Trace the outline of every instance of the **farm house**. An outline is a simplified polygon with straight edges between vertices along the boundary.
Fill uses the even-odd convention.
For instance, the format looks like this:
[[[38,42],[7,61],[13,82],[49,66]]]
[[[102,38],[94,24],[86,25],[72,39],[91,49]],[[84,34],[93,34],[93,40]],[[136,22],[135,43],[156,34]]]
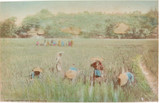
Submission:
[[[81,31],[82,32],[80,28],[72,27],[65,27],[67,28],[62,28],[61,31],[65,33],[68,33],[76,36],[77,38],[79,34],[80,35]]]
[[[114,33],[117,34],[125,34],[129,28],[129,26],[128,25],[124,23],[119,23],[121,24],[117,24],[115,30],[114,28]]]

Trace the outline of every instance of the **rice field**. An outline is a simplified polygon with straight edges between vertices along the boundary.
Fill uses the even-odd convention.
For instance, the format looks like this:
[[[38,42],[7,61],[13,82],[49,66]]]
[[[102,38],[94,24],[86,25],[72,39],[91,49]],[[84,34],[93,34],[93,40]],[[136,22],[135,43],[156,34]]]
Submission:
[[[44,41],[43,39],[39,40],[35,39],[0,39],[0,46],[1,57],[0,61],[1,65],[1,83],[2,87],[1,92],[1,97],[2,101],[32,101],[65,102],[127,102],[154,101],[158,101],[158,96],[153,93],[146,80],[142,72],[139,67],[137,58],[140,56],[145,59],[147,67],[149,67],[152,72],[156,74],[158,79],[158,40],[140,40],[142,39],[134,40],[130,39],[126,40],[106,39],[74,39],[73,47],[63,46],[65,47],[51,46],[36,46],[36,42],[39,41],[40,43]],[[101,85],[97,84],[93,87],[90,86],[90,80],[89,80],[91,73],[93,70],[90,66],[90,58],[98,56],[104,58],[104,61],[101,63],[104,65],[107,77],[105,78],[108,80]],[[62,66],[64,72],[67,71],[74,63],[76,68],[82,72],[77,77],[74,81],[64,80],[59,73],[50,71],[50,68],[55,68],[55,61],[58,51],[63,51],[64,53],[62,57]],[[127,69],[133,73],[135,77],[135,81],[133,85],[127,85],[124,87],[120,87],[114,88],[114,84],[113,82],[118,74],[122,72],[122,68]],[[33,68],[38,66],[43,68],[43,73],[41,78],[36,78],[32,81],[30,81],[29,75]],[[60,39],[66,42],[70,39]],[[86,82],[84,85],[84,76],[86,76]],[[58,38],[53,40],[59,40]]]

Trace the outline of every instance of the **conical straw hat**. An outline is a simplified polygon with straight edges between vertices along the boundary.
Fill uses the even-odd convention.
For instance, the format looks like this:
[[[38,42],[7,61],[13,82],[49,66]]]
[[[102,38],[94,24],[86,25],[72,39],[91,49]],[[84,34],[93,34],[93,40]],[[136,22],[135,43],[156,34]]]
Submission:
[[[100,62],[104,61],[104,59],[100,57],[92,57],[91,60],[92,62],[96,61],[100,61]]]
[[[66,77],[69,79],[72,79],[76,77],[77,72],[72,70],[68,70],[66,73]]]
[[[62,51],[60,52],[58,52],[57,55],[65,53]]]
[[[37,71],[42,72],[42,69],[39,67],[37,67],[33,69],[33,71]]]
[[[121,86],[125,85],[127,83],[128,79],[127,75],[124,73],[122,74],[119,75],[121,76],[117,77],[121,80],[120,85]]]

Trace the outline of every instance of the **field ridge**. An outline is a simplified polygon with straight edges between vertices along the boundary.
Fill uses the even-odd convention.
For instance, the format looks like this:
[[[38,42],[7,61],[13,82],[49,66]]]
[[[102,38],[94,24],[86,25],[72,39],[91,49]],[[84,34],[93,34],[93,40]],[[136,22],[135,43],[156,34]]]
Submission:
[[[154,74],[148,69],[143,61],[140,61],[139,64],[143,74],[144,74],[145,77],[150,87],[155,95],[158,95],[158,80]]]

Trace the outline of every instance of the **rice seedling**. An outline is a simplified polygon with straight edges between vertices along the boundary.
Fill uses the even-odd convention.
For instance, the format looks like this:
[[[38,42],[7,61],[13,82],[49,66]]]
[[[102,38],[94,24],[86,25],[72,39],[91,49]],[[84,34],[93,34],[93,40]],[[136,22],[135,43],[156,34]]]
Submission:
[[[119,102],[150,101],[158,101],[158,96],[154,95],[145,78],[142,72],[139,67],[138,62],[137,56],[142,55],[145,59],[149,66],[153,66],[155,68],[149,68],[156,74],[158,70],[158,49],[158,40],[113,40],[81,39],[75,39],[73,47],[64,47],[42,46],[35,46],[36,40],[32,39],[0,39],[1,49],[1,60],[0,58],[1,66],[1,74],[2,90],[1,92],[3,101],[17,100],[26,101],[37,101],[68,102]],[[90,58],[95,56],[99,56],[104,58],[104,62],[101,63],[105,66],[106,76],[106,82],[104,82],[100,85],[97,83],[93,86],[90,85],[90,77],[93,70],[90,66]],[[73,63],[74,63],[77,69],[80,70],[80,73],[74,82],[67,79],[63,79],[63,76],[61,76],[55,71],[51,71],[50,68],[55,68],[56,61],[55,63],[56,54],[60,51],[64,51],[64,54],[62,58],[62,67],[64,72],[68,70]],[[114,80],[119,73],[121,73],[123,68],[129,70],[134,73],[135,79],[135,83],[132,85],[127,85],[124,87],[120,87],[114,88]],[[34,80],[30,81],[29,75],[32,69],[37,66],[42,67],[44,71],[41,78],[35,78]],[[143,53],[148,50],[147,54]],[[43,42],[43,40],[39,40],[39,42]],[[153,64],[156,63],[156,65]]]

